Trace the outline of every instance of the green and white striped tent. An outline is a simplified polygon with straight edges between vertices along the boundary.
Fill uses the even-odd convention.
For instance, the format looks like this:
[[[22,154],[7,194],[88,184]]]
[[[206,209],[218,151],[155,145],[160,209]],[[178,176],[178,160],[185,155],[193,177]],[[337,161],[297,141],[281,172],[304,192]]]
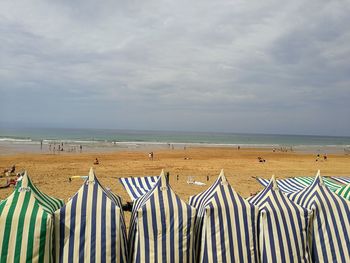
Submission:
[[[44,209],[52,214],[53,213],[64,205],[64,201],[61,199],[55,198],[47,195],[39,190],[32,182],[30,178],[27,173],[28,172],[25,172],[20,180],[19,179],[16,185],[16,188],[24,186],[25,187],[29,187],[35,195],[36,199]]]
[[[350,201],[350,184],[348,184],[344,186],[337,190],[335,193],[344,198]]]
[[[26,172],[15,188],[14,192],[6,199],[0,203],[0,262],[52,262],[52,252],[53,217],[52,213],[55,208],[63,205],[63,201],[48,196],[39,191],[32,183]]]

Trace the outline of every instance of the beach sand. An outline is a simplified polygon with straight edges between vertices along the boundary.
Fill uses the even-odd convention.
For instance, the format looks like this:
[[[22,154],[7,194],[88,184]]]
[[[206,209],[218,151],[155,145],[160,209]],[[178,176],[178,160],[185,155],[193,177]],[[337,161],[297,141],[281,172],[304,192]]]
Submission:
[[[170,183],[172,188],[181,198],[187,202],[189,197],[206,189],[214,182],[222,169],[231,184],[238,193],[245,197],[262,189],[261,185],[252,177],[256,176],[269,179],[273,173],[278,179],[293,176],[314,176],[319,168],[322,175],[327,176],[333,175],[344,176],[350,176],[350,155],[340,154],[329,154],[327,162],[322,159],[316,163],[316,154],[311,154],[287,152],[273,152],[269,149],[204,148],[172,149],[154,151],[154,161],[148,160],[148,151],[129,151],[88,153],[58,154],[30,153],[0,156],[0,167],[1,171],[15,163],[17,171],[26,169],[33,181],[40,190],[49,195],[67,200],[78,190],[83,183],[83,179],[75,179],[69,182],[69,176],[87,175],[91,166],[95,169],[97,177],[103,185],[122,197],[124,202],[130,200],[128,194],[119,182],[117,177],[159,175],[162,169],[170,173]],[[186,183],[188,176],[193,176],[196,181],[200,181],[208,184],[204,186],[191,185]],[[13,187],[0,189],[0,200],[4,199],[13,191]],[[257,161],[259,155],[267,161],[263,164]],[[99,165],[93,165],[96,156],[99,160]],[[126,215],[127,223],[130,215]],[[175,180],[179,174],[179,181]]]

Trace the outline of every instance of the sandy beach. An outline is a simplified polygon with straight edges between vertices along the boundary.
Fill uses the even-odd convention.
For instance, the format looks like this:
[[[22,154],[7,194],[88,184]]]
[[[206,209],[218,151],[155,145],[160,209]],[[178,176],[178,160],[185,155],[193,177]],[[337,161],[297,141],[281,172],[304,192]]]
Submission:
[[[350,155],[338,154],[328,155],[328,161],[315,161],[315,154],[307,154],[287,152],[273,152],[269,149],[257,149],[207,148],[186,148],[186,150],[164,150],[154,151],[154,161],[148,160],[148,151],[130,151],[89,153],[61,154],[45,154],[31,153],[0,156],[0,169],[2,170],[16,163],[16,170],[26,170],[39,188],[46,193],[66,200],[80,187],[82,180],[76,179],[69,183],[69,177],[79,175],[87,175],[89,168],[93,166],[98,177],[103,184],[111,189],[125,200],[130,200],[126,192],[118,181],[118,177],[156,175],[163,169],[170,174],[170,182],[173,188],[180,197],[187,201],[189,196],[203,191],[208,186],[198,186],[188,185],[186,181],[188,176],[194,176],[195,180],[203,182],[209,185],[215,180],[222,168],[231,184],[242,196],[247,197],[252,193],[258,191],[262,188],[253,177],[256,176],[270,178],[273,173],[278,178],[293,176],[313,176],[319,168],[323,176],[336,175],[350,175]],[[0,189],[0,199],[4,199],[11,192],[12,188]],[[258,155],[267,160],[264,164],[257,161]],[[99,160],[99,165],[92,165],[96,156]],[[175,180],[179,174],[179,181]],[[210,177],[207,183],[207,176]]]
[[[187,202],[189,197],[206,189],[217,177],[222,168],[229,181],[236,191],[244,197],[248,197],[252,193],[259,191],[263,187],[252,177],[257,176],[269,179],[273,173],[278,179],[292,176],[313,176],[319,168],[323,176],[337,175],[350,176],[350,155],[340,154],[328,155],[328,160],[315,161],[315,154],[284,152],[273,152],[269,149],[206,148],[192,148],[154,151],[154,160],[149,160],[147,151],[130,151],[87,153],[76,153],[72,154],[66,153],[55,154],[43,153],[29,153],[0,156],[0,167],[1,171],[15,163],[17,171],[27,170],[30,176],[39,189],[49,195],[67,200],[78,190],[83,182],[82,179],[75,179],[69,182],[71,176],[87,175],[90,167],[94,167],[96,174],[103,185],[112,189],[113,192],[121,196],[124,202],[130,200],[129,196],[118,180],[119,177],[135,176],[158,175],[162,169],[170,173],[170,182],[172,187],[179,196]],[[186,183],[188,176],[193,176],[196,181],[205,182],[205,186],[190,185]],[[13,190],[13,186],[5,189],[0,189],[0,199],[5,199]],[[267,161],[264,163],[258,162],[257,156],[263,157]],[[99,165],[92,165],[96,156],[99,160]]]

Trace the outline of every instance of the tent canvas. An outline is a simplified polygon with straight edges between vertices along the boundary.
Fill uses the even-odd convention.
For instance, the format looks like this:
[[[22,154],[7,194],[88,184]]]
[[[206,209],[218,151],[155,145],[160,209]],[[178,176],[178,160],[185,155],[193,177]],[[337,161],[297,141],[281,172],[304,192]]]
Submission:
[[[131,177],[119,178],[120,183],[121,183],[126,190],[130,197],[132,201],[134,201],[148,192],[152,189],[158,180],[160,178],[157,176],[146,176],[142,177]]]
[[[257,243],[257,232],[258,208],[251,204],[236,193],[227,181],[223,171],[222,170],[219,176],[212,186],[205,191],[197,195],[190,197],[189,204],[197,209],[197,215],[195,227],[195,238],[196,262],[230,262],[258,262]]]
[[[259,219],[259,253],[261,262],[311,262],[309,244],[308,245],[310,226],[310,219],[312,215],[310,211],[290,201],[279,189],[276,181],[273,175],[268,186],[254,197],[250,198],[250,202],[258,206],[260,214]]]
[[[276,180],[278,186],[281,191],[285,193],[290,193],[300,191],[311,185],[315,178],[311,177],[294,177],[292,178],[288,178]],[[341,186],[341,185],[328,178],[324,178],[324,182],[325,184],[330,190],[335,191],[343,186]],[[255,179],[264,186],[266,187],[269,183],[269,179],[257,178]]]
[[[33,194],[35,194],[37,201],[42,205],[45,210],[51,212],[49,213],[53,213],[64,205],[64,200],[49,196],[39,190],[33,183],[31,179],[28,175],[26,171],[22,177],[18,180],[16,185],[17,187],[21,187],[23,183],[32,189]]]
[[[59,210],[55,212],[55,254],[56,262],[127,262],[127,249],[126,232],[120,198],[103,188],[96,177],[92,169],[90,169],[89,176],[77,193],[68,201],[66,205]]]
[[[312,251],[312,258],[313,262],[349,262],[350,254],[350,202],[329,190],[325,185],[319,171],[312,185],[301,191],[296,193],[288,194],[289,198],[298,204],[308,209],[313,211],[314,216],[312,222],[312,233],[311,237]]]
[[[191,207],[179,198],[173,191],[168,183],[163,171],[162,172],[160,178],[151,190],[143,196],[136,200],[133,205],[129,234],[129,262],[193,262],[193,230],[196,212],[195,208]]]
[[[348,184],[344,186],[336,191],[335,193],[344,198],[350,201],[350,184]]]
[[[343,184],[350,184],[350,177],[344,177],[336,176],[332,176],[331,178],[336,181]],[[325,179],[324,177],[323,179]]]
[[[52,262],[52,254],[53,242],[52,238],[53,228],[53,220],[52,211],[55,205],[59,206],[64,203],[61,200],[47,196],[38,190],[31,181],[26,171],[21,180],[17,185],[13,193],[6,199],[0,202],[0,262]]]

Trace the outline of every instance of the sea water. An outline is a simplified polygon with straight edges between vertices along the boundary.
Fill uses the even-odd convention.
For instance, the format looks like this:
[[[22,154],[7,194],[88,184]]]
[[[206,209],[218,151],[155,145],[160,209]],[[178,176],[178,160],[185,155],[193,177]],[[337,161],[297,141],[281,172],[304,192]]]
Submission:
[[[0,127],[0,146],[3,145],[37,145],[42,143],[46,145],[53,143],[62,142],[74,145],[82,145],[92,147],[106,147],[115,146],[130,148],[149,146],[155,147],[155,145],[167,147],[190,145],[198,146],[257,147],[265,147],[308,150],[313,151],[319,149],[335,149],[347,152],[350,146],[350,137],[303,135],[256,134],[231,133],[211,132],[193,132],[171,131],[152,131],[130,130],[104,129],[39,128],[8,128]]]

